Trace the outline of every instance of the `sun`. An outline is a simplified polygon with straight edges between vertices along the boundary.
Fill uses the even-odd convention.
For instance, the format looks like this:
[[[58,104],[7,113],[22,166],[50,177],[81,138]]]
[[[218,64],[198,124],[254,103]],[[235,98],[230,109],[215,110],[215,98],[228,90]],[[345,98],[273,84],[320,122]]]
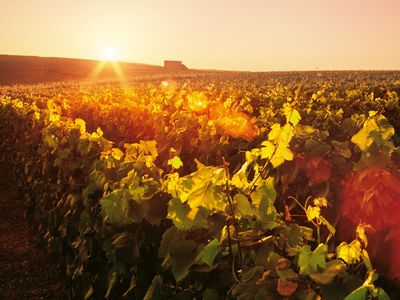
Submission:
[[[103,50],[102,59],[102,60],[107,61],[116,61],[117,59],[117,55],[115,50],[111,48],[107,48]]]
[[[114,72],[115,75],[118,80],[124,83],[126,79],[122,68],[121,67],[120,63],[118,60],[117,52],[112,48],[103,48],[103,50],[99,58],[97,63],[92,71],[89,76],[92,79],[96,79],[103,71],[105,68],[108,72],[110,71]]]

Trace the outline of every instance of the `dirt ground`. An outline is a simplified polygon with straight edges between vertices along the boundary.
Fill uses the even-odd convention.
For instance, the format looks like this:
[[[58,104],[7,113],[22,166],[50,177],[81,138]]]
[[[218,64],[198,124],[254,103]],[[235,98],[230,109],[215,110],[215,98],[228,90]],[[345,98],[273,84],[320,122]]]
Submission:
[[[15,186],[9,173],[4,166],[0,166],[0,300],[9,300],[16,299],[20,300],[29,299],[67,299],[67,295],[60,271],[55,260],[41,247],[37,246],[37,235],[29,224],[24,213],[24,203],[18,196]]]

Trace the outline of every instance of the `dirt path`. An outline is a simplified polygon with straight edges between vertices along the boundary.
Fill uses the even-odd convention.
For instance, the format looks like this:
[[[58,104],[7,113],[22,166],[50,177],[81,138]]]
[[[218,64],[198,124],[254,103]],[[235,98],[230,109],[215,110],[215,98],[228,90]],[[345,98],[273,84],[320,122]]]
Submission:
[[[62,280],[57,266],[54,260],[47,254],[45,250],[37,246],[36,241],[36,233],[32,231],[24,215],[24,205],[22,199],[19,198],[11,177],[4,167],[0,166],[0,300],[49,299],[67,299],[64,284]]]

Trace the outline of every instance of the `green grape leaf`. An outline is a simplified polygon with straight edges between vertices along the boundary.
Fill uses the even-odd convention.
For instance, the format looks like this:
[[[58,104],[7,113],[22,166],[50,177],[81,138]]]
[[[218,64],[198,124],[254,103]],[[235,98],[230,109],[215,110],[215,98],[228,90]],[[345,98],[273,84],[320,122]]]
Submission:
[[[309,274],[310,277],[316,282],[320,284],[327,285],[331,283],[338,274],[346,269],[346,265],[340,260],[333,260],[326,263],[326,267],[322,272],[318,272]]]
[[[247,197],[241,194],[236,194],[233,199],[234,203],[235,203],[240,214],[244,217],[251,218],[256,215],[257,215],[257,210],[249,201]]]
[[[253,192],[251,197],[253,202],[252,203],[258,207],[262,207],[264,201],[272,204],[274,203],[277,196],[277,193],[275,189],[274,182],[274,178],[269,176],[266,180],[259,178],[256,183],[257,189]]]
[[[311,126],[307,125],[297,124],[297,126],[295,128],[295,135],[300,138],[309,138],[318,130],[316,129],[315,129]]]
[[[169,201],[168,208],[168,215],[167,217],[172,220],[175,226],[179,229],[183,230],[188,229],[192,227],[192,222],[188,216],[190,212],[190,207],[186,204],[182,203],[179,199],[175,198],[173,198]]]
[[[249,165],[250,164],[246,161],[242,166],[233,176],[231,180],[231,183],[236,187],[240,189],[244,189],[248,184],[248,182],[246,172]]]
[[[352,137],[351,141],[357,145],[363,152],[367,151],[371,145],[375,142],[375,144],[381,147],[385,145],[395,133],[393,126],[389,123],[385,117],[381,115],[373,115],[364,122],[363,128]]]
[[[377,145],[382,146],[388,141],[395,135],[395,130],[393,127],[384,116],[380,115],[378,118],[377,122],[378,126],[378,130],[376,131],[371,131],[370,135],[373,140]]]
[[[276,226],[275,220],[277,213],[274,203],[277,196],[277,193],[274,186],[274,177],[270,177],[266,179],[258,179],[256,186],[256,190],[250,194],[251,199],[253,204],[258,210],[257,215],[263,223],[270,227]]]
[[[174,277],[178,282],[185,278],[188,275],[190,267],[196,262],[196,249],[197,247],[195,242],[191,240],[184,239],[184,233],[173,226],[166,230],[163,235],[159,249],[159,257],[164,258],[162,265],[165,269],[171,267],[172,272]]]
[[[378,300],[391,300],[391,299],[387,293],[381,288],[378,288],[378,290],[377,294]]]
[[[172,197],[176,197],[180,199],[182,202],[186,201],[188,196],[188,192],[190,191],[191,185],[192,184],[190,180],[188,180],[184,177],[181,178],[177,172],[168,175],[167,186],[167,191]]]
[[[344,142],[340,142],[335,140],[333,142],[334,149],[342,156],[347,159],[348,159],[351,157],[352,153],[350,149],[349,148],[349,143],[348,141]]]
[[[212,266],[215,258],[221,250],[221,247],[219,242],[218,239],[214,239],[206,245],[202,251],[199,254],[196,259],[197,262],[201,262],[207,264],[207,265]]]
[[[190,214],[189,215],[192,219],[192,228],[209,228],[208,219],[211,213],[212,212],[208,209],[204,207],[198,207],[200,208],[192,209]]]
[[[362,286],[361,286],[349,294],[344,300],[365,300],[367,295],[368,290],[369,291],[368,287]]]
[[[257,282],[263,275],[265,271],[263,266],[256,266],[241,275],[241,282],[235,285],[232,290],[232,296],[236,299],[255,299],[255,295],[257,291]]]
[[[90,151],[92,147],[92,143],[91,142],[88,138],[84,137],[80,138],[79,137],[77,149],[79,153],[83,156],[87,156]]]
[[[181,239],[183,235],[183,231],[179,231],[175,226],[172,226],[166,230],[163,235],[162,238],[159,249],[158,256],[165,259],[168,259],[169,255],[169,251],[170,249],[173,244]]]
[[[327,254],[327,247],[325,244],[321,244],[313,251],[311,251],[311,246],[307,245],[303,246],[300,250],[299,258],[298,261],[298,265],[300,269],[300,274],[308,275],[314,273],[318,272],[320,267],[323,271],[326,267],[326,262],[325,258]]]
[[[100,204],[106,216],[111,224],[118,226],[131,223],[131,219],[128,216],[130,205],[129,200],[124,190],[116,190],[111,193],[105,196],[100,200]]]
[[[189,270],[191,266],[195,263],[196,259],[196,243],[191,240],[179,240],[170,246],[169,253],[169,260],[171,267],[172,272],[175,279],[178,282],[182,280],[189,274]]]
[[[311,139],[307,139],[304,144],[304,148],[307,153],[309,157],[323,157],[331,150],[331,146],[323,142],[317,140]]]
[[[224,199],[224,195],[221,191],[221,189],[219,186],[223,185],[226,181],[226,176],[224,168],[209,167],[205,167],[188,176],[187,179],[190,183],[187,184],[191,186],[191,188],[188,194],[188,203],[192,209],[197,208],[201,206],[210,209],[218,209],[222,210],[225,205]]]

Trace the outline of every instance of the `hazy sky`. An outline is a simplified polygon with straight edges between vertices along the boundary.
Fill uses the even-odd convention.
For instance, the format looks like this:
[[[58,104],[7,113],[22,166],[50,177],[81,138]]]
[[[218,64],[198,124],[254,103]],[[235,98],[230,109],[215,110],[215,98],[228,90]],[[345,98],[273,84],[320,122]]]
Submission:
[[[400,69],[400,0],[205,0],[68,0],[0,0],[0,54],[13,54],[89,58],[100,58],[108,48],[114,49],[119,60],[162,65],[164,59],[179,59],[192,68],[208,68],[238,70],[301,70],[330,69]]]

